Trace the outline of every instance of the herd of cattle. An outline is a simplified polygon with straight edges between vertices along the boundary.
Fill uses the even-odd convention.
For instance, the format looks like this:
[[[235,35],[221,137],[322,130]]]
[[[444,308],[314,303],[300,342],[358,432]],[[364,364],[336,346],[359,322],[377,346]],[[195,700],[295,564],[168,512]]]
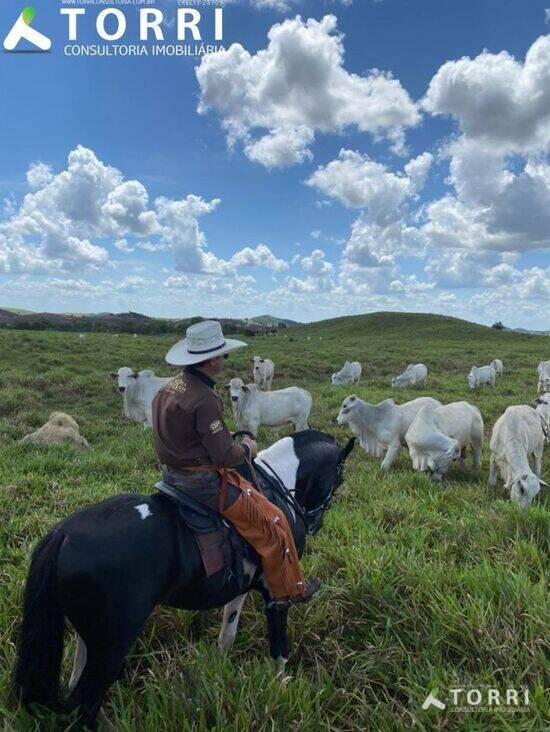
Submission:
[[[431,470],[434,480],[441,480],[455,460],[464,468],[467,449],[471,448],[474,472],[480,472],[484,435],[484,423],[479,409],[465,401],[444,404],[430,397],[421,397],[399,405],[389,398],[377,404],[370,404],[352,394],[343,400],[337,419],[338,425],[345,425],[358,436],[362,447],[369,456],[383,457],[381,467],[388,471],[402,449],[408,449],[414,470],[422,471]],[[509,406],[494,425],[490,442],[490,463],[489,484],[495,486],[499,472],[512,499],[522,507],[528,506],[545,483],[541,478],[541,462],[544,444],[550,441],[550,360],[538,365],[538,396],[533,407],[525,405]],[[271,391],[275,368],[273,360],[253,357],[253,383],[245,384],[241,378],[232,378],[228,385],[236,427],[257,434],[260,426],[276,428],[291,422],[296,431],[306,429],[313,402],[310,392],[297,386]],[[144,427],[152,426],[152,404],[154,396],[172,378],[159,378],[150,370],[135,372],[126,366],[111,375],[116,380],[123,399],[123,412],[127,418],[142,423]],[[472,368],[466,378],[472,390],[486,384],[493,386],[504,371],[502,361],[496,358],[490,365]],[[408,365],[404,372],[391,380],[392,388],[403,388],[427,384],[428,368],[420,363]],[[332,374],[331,385],[355,385],[361,377],[361,363],[346,361],[342,369]],[[530,457],[534,457],[534,470],[530,465]]]

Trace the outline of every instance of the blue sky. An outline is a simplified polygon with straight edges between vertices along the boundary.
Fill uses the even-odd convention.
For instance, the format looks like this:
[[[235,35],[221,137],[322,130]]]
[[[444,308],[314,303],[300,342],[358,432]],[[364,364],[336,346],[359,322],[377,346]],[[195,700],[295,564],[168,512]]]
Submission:
[[[162,316],[247,316],[267,312],[304,321],[375,310],[433,311],[488,323],[498,320],[515,327],[550,328],[550,40],[545,1],[524,3],[518,0],[463,2],[388,0],[236,0],[224,3],[224,51],[207,56],[78,57],[65,55],[67,19],[59,15],[60,4],[36,0],[33,26],[53,40],[50,53],[0,53],[1,117],[0,172],[0,306],[59,311],[135,310]],[[87,10],[79,22],[78,46],[138,44],[138,7],[113,4],[78,6]],[[128,28],[122,39],[108,43],[97,35],[94,18],[107,6],[123,10]],[[1,37],[7,33],[25,4],[6,0],[0,8]],[[156,1],[166,17],[165,43],[176,43],[175,3]],[[213,6],[200,5],[203,40],[213,43]]]

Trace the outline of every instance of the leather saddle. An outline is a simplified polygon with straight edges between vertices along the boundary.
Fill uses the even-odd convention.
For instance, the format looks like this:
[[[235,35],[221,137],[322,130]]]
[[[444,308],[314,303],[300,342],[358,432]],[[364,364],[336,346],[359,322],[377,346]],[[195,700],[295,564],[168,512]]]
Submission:
[[[244,579],[243,560],[247,559],[253,562],[258,560],[258,555],[227,520],[219,513],[196,501],[176,488],[161,480],[154,486],[159,493],[170,500],[177,509],[180,520],[194,535],[201,557],[207,578],[224,570],[224,583],[235,581],[238,587],[244,589]]]

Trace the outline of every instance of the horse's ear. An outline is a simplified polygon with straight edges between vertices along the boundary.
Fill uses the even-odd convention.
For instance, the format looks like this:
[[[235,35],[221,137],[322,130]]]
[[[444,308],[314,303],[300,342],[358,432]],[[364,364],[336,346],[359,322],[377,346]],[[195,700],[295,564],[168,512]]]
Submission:
[[[343,449],[341,455],[341,461],[344,462],[347,458],[350,453],[353,449],[355,445],[357,437],[352,437]]]

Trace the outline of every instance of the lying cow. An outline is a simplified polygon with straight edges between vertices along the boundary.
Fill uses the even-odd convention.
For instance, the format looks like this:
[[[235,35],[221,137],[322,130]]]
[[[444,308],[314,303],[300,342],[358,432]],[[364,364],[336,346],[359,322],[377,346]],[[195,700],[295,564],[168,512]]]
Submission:
[[[371,405],[353,395],[348,397],[343,401],[337,420],[339,425],[347,424],[352,432],[359,436],[361,446],[369,453],[374,445],[380,446],[382,454],[386,453],[381,465],[384,470],[389,470],[400,451],[402,447],[406,447],[405,435],[413,420],[421,409],[426,406],[434,408],[441,406],[441,402],[429,397],[421,397],[397,406],[392,399],[387,399],[376,405]]]
[[[122,395],[124,416],[129,419],[143,424],[144,429],[152,426],[152,403],[155,396],[162,387],[172,380],[172,377],[156,377],[153,370],[145,370],[135,373],[131,368],[121,367],[118,371],[111,374],[111,378],[116,379],[118,383],[118,390]]]
[[[253,360],[254,363],[253,368],[253,376],[254,382],[261,390],[270,391],[274,374],[274,364],[272,360],[255,356]]]
[[[268,392],[262,392],[256,384],[245,385],[241,378],[232,378],[229,384],[229,388],[237,430],[246,430],[256,435],[260,426],[275,427],[280,427],[289,422],[293,423],[295,431],[308,430],[308,419],[312,406],[312,398],[310,393],[303,389],[295,386]]]
[[[538,397],[535,401],[534,406],[541,419],[542,423],[543,431],[545,435],[546,441],[550,443],[550,392],[547,392]]]
[[[470,372],[466,378],[469,384],[471,390],[486,384],[491,385],[494,389],[496,381],[496,372],[492,365],[488,365],[480,367],[473,366]]]
[[[496,485],[498,471],[505,482],[505,487],[510,490],[510,499],[524,508],[529,505],[542,486],[548,486],[541,478],[541,462],[544,444],[544,434],[541,418],[533,408],[526,405],[509,406],[495,423],[490,443],[491,458],[490,462],[489,485]],[[529,459],[534,455],[534,471],[530,468]]]
[[[502,376],[503,372],[503,362],[499,359],[495,359],[491,362],[490,366],[494,369],[497,376]]]
[[[538,379],[538,393],[550,391],[550,360],[548,361],[541,361],[537,367]]]
[[[409,364],[403,373],[393,378],[391,384],[393,388],[405,388],[417,385],[426,385],[427,381],[428,371],[427,367],[423,363],[417,364]]]
[[[480,472],[483,442],[484,426],[479,409],[462,400],[435,408],[428,406],[421,409],[412,422],[405,436],[414,469],[421,471],[432,469],[434,480],[441,480],[454,460],[460,459],[463,467],[467,445],[471,445],[473,453],[473,467],[476,472]]]
[[[352,362],[346,361],[341,370],[332,374],[331,381],[333,386],[346,384],[353,385],[357,383],[361,377],[362,369],[360,362]]]

